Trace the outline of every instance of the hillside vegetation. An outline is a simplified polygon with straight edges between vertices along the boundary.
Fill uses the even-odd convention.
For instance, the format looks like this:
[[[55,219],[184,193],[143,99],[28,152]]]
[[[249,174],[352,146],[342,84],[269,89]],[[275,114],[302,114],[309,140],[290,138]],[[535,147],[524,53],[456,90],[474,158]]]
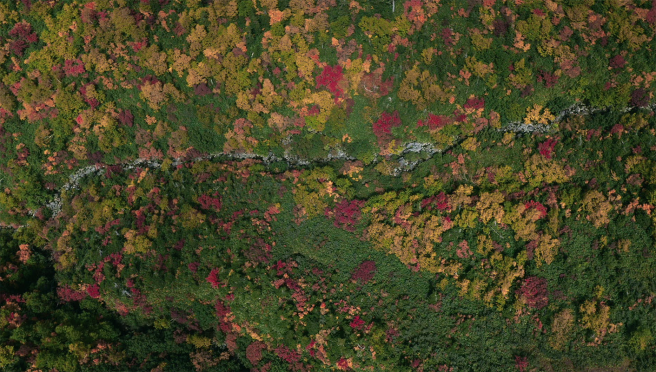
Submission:
[[[0,4],[0,190],[0,236],[0,368],[7,371],[379,371],[651,371],[656,369],[655,255],[656,135],[653,102],[656,65],[651,57],[656,29],[656,3],[641,1],[321,1],[106,0],[90,2],[25,0]]]

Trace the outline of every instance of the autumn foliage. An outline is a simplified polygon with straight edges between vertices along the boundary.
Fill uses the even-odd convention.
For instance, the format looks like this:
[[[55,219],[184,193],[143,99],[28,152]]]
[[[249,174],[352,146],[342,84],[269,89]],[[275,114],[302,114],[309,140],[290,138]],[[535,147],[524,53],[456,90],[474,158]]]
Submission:
[[[375,261],[366,260],[368,261],[363,261],[353,273],[351,277],[353,280],[360,281],[363,283],[367,283],[372,279],[377,271]]]
[[[349,201],[344,199],[337,203],[334,208],[326,208],[325,212],[325,216],[334,220],[335,227],[342,228],[353,233],[361,217],[361,209],[365,203],[364,201],[354,200]]]
[[[377,138],[380,145],[382,146],[392,140],[393,136],[391,131],[393,127],[397,127],[401,125],[401,120],[398,111],[395,111],[392,113],[383,112],[379,119],[373,124],[373,131]]]
[[[247,1],[47,1],[0,1],[0,357],[2,371],[243,371],[401,370],[436,371],[483,370],[656,370],[656,316],[654,311],[656,143],[655,89],[656,5],[655,1],[396,1],[277,0]]]
[[[342,88],[338,86],[339,82],[343,79],[342,67],[338,65],[336,66],[325,66],[321,74],[316,77],[316,89],[324,86],[330,90],[337,99],[343,94]]]
[[[529,307],[539,310],[545,307],[548,303],[548,298],[547,283],[546,279],[537,277],[527,277],[518,291],[518,295],[522,296]]]

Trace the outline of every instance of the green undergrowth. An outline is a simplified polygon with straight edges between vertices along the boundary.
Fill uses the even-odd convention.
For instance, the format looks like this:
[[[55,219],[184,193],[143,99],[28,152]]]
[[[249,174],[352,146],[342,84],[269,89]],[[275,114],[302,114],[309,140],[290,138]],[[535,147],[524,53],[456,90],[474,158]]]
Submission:
[[[545,124],[553,129],[555,116],[574,105],[613,110],[648,108],[653,102],[655,74],[650,51],[654,47],[655,12],[650,1],[545,1],[456,1],[448,4],[438,1],[360,2],[300,0],[286,1],[267,0],[214,2],[193,0],[159,1],[106,0],[89,2],[68,0],[52,2],[9,2],[0,6],[0,66],[0,191],[14,203],[1,203],[2,210],[22,218],[55,195],[71,174],[86,166],[124,164],[137,159],[191,159],[207,154],[289,155],[312,161],[343,151],[368,165],[378,156],[396,156],[408,142],[425,142],[443,150],[483,130],[501,128],[513,122]],[[19,223],[12,218],[3,223]]]
[[[620,114],[602,112],[588,116],[570,116],[551,135],[506,133],[487,129],[395,176],[390,170],[399,159],[391,156],[369,166],[359,159],[295,168],[283,163],[264,164],[261,160],[186,162],[154,168],[108,168],[106,175],[81,178],[78,189],[61,192],[62,212],[52,217],[44,208],[13,234],[3,230],[1,364],[8,371],[33,368],[67,370],[245,370],[421,370],[625,370],[648,371],[654,368],[654,222],[653,216],[655,173],[653,115],[646,110]]]

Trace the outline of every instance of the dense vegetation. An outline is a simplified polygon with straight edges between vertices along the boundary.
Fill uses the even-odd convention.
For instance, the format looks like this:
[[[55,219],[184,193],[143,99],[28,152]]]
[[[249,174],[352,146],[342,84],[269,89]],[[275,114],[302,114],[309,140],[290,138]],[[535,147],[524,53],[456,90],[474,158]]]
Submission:
[[[656,370],[655,254],[656,122],[652,109],[656,64],[651,56],[656,28],[656,3],[645,1],[422,1],[262,0],[252,1],[156,0],[42,1],[0,2],[0,223],[8,228],[0,230],[0,368],[7,371],[306,371],[310,370],[471,371]],[[595,110],[558,115],[576,103]],[[84,177],[76,173],[88,165],[98,169]],[[413,143],[424,150],[406,152]]]

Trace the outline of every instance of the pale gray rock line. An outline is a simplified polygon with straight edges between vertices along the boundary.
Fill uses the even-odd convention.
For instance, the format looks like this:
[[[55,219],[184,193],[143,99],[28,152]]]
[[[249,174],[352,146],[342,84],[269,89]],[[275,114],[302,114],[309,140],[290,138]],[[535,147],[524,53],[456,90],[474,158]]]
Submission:
[[[341,149],[337,149],[325,158],[311,160],[303,159],[287,153],[281,158],[272,154],[264,156],[251,153],[233,154],[215,153],[193,159],[192,161],[210,160],[221,157],[227,160],[260,159],[266,164],[285,160],[289,166],[305,166],[313,163],[325,163],[334,160],[347,160],[352,161],[357,159],[347,154]],[[393,169],[391,175],[397,176],[404,172],[411,171],[420,163],[429,159],[435,154],[447,151],[462,142],[466,138],[458,138],[453,145],[440,150],[430,143],[412,142],[406,143],[397,160],[399,166]],[[537,133],[542,134],[551,132],[554,128],[554,124],[561,122],[564,118],[573,115],[589,114],[605,110],[598,108],[592,108],[579,104],[575,104],[559,113],[549,126],[537,123],[509,122],[502,126],[498,131],[531,134]],[[79,189],[80,181],[89,176],[101,176],[105,171],[105,166],[94,166],[83,167],[69,176],[69,181],[61,187],[64,190]],[[161,161],[140,158],[123,165],[124,169],[147,168],[155,169],[161,167]],[[60,213],[62,205],[60,194],[50,202],[45,205],[55,216]],[[427,152],[428,158],[420,160],[409,161],[404,158],[403,154]],[[184,162],[178,158],[173,161],[172,165],[176,166]],[[647,107],[653,112],[656,108],[656,103]],[[380,158],[377,154],[371,164],[376,164]],[[626,107],[620,111],[625,112],[631,111],[632,107]],[[31,210],[29,214],[33,217],[37,211]]]

